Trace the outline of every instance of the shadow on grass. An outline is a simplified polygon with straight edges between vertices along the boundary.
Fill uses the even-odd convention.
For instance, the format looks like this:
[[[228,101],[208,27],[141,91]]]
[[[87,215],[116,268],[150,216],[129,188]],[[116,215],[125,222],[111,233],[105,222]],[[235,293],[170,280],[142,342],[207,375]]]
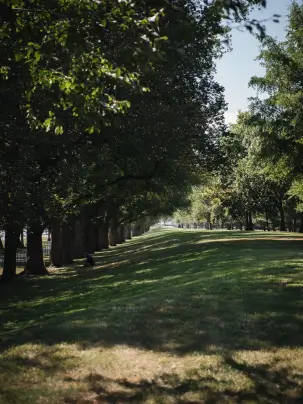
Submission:
[[[110,377],[94,372],[90,372],[83,376],[77,375],[73,376],[65,375],[64,371],[70,367],[77,365],[77,360],[71,356],[66,356],[63,361],[59,349],[47,350],[42,349],[33,359],[25,358],[26,351],[22,356],[12,355],[9,361],[0,361],[1,374],[10,372],[21,373],[28,367],[33,368],[44,378],[48,379],[57,372],[62,372],[62,385],[64,382],[64,389],[59,396],[52,396],[52,386],[48,387],[49,391],[41,390],[38,384],[31,385],[28,394],[26,403],[40,402],[42,396],[49,403],[57,402],[69,404],[113,404],[132,403],[136,404],[151,403],[197,404],[236,403],[266,403],[297,404],[302,403],[303,390],[302,386],[303,375],[285,367],[276,368],[275,363],[263,364],[253,364],[245,363],[228,354],[223,354],[219,369],[215,372],[206,372],[203,366],[181,373],[173,372],[159,372],[151,378],[144,378],[139,375],[134,375],[128,378]],[[9,397],[13,400],[8,402],[23,402],[20,395],[23,387],[13,385],[6,388],[0,385],[0,403],[2,390],[5,397]],[[245,385],[237,385],[237,379],[233,380],[239,373],[246,381]],[[79,386],[86,386],[80,394],[74,387]]]
[[[114,379],[95,374],[88,375],[84,380],[89,386],[89,390],[95,394],[95,400],[84,400],[80,403],[90,403],[94,402],[115,404],[122,403],[145,403],[152,398],[157,403],[193,404],[240,403],[286,403],[291,404],[302,403],[302,376],[290,374],[287,369],[275,370],[269,369],[265,366],[251,366],[240,363],[231,358],[226,358],[224,365],[228,365],[233,371],[241,371],[249,381],[250,385],[247,389],[238,391],[230,389],[227,381],[219,380],[212,376],[201,376],[199,370],[192,371],[182,377],[175,373],[157,375],[153,380],[138,379],[131,381],[124,379]],[[66,398],[65,402],[72,404],[79,403],[78,399]]]
[[[241,232],[189,232],[176,231],[156,232],[136,239],[113,250],[99,253],[97,257],[97,268],[90,270],[76,265],[62,273],[45,278],[33,279],[20,279],[3,290],[0,307],[2,328],[0,337],[2,350],[11,345],[35,342],[51,345],[62,342],[76,342],[83,347],[101,344],[107,346],[122,344],[160,351],[166,351],[181,355],[194,351],[207,351],[213,346],[223,349],[259,349],[268,347],[299,346],[303,345],[302,290],[302,273],[303,241],[255,240],[252,235],[249,240],[227,241],[216,241],[226,234],[237,236]],[[208,237],[212,237],[212,243],[199,243]]]
[[[220,403],[239,402],[294,403],[302,402],[302,376],[288,369],[267,364],[249,363],[235,359],[234,352],[271,351],[282,347],[301,348],[303,344],[303,247],[303,239],[285,239],[285,235],[265,235],[237,232],[172,231],[156,231],[110,250],[96,254],[97,265],[94,269],[84,268],[79,264],[56,271],[49,277],[21,279],[0,289],[0,350],[5,351],[10,347],[22,345],[22,350],[38,349],[36,354],[11,350],[10,356],[0,360],[0,374],[22,374],[29,368],[35,369],[45,378],[76,366],[79,358],[73,356],[74,352],[59,352],[73,342],[80,351],[96,347],[109,348],[122,345],[155,352],[172,354],[179,358],[189,354],[221,355],[222,360],[221,369],[226,368],[226,374],[243,374],[248,382],[245,388],[231,388],[229,379],[216,379],[214,371],[210,376],[197,369],[185,374],[164,373],[147,380],[139,376],[135,379],[110,378],[98,373],[87,374],[80,380],[93,396],[79,399],[79,395],[67,394],[64,403],[145,403],[150,397],[157,398],[157,403]],[[10,402],[19,402],[22,387],[17,386],[15,391],[11,388],[4,391],[3,398],[15,393]],[[64,381],[72,386],[75,382],[71,376]],[[37,402],[31,397],[26,402]],[[48,395],[52,401],[51,388]]]

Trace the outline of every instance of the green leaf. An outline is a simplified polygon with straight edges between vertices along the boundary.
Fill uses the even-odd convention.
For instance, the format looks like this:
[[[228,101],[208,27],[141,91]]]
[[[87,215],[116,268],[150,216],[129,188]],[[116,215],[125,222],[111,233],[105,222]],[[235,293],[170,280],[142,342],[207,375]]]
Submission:
[[[46,133],[47,132],[50,130],[52,123],[53,120],[52,117],[47,118],[44,122],[44,125],[46,129]]]
[[[57,135],[65,133],[64,132],[63,126],[56,126],[55,130],[55,134]]]
[[[35,61],[38,62],[40,61],[41,57],[41,53],[37,51],[34,53],[34,55]]]

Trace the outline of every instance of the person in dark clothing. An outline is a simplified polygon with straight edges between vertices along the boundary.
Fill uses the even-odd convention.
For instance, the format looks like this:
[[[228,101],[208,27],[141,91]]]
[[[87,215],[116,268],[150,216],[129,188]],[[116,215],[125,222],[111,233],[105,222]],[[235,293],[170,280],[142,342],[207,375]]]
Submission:
[[[86,259],[84,262],[84,266],[94,266],[95,264],[93,257],[90,254],[86,253],[84,255]]]

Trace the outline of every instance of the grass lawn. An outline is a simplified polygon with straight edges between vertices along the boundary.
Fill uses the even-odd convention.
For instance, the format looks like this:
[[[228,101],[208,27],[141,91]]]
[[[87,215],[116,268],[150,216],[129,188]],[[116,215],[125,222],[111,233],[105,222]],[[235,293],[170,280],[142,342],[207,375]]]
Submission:
[[[2,286],[0,290],[0,404],[71,403],[101,404],[144,403],[152,404],[243,403],[303,403],[303,237],[284,233],[256,233],[172,229],[168,230],[155,230],[118,247],[96,255],[97,266],[93,269],[83,268],[79,265],[52,271],[51,276],[43,278],[17,279],[13,284]]]

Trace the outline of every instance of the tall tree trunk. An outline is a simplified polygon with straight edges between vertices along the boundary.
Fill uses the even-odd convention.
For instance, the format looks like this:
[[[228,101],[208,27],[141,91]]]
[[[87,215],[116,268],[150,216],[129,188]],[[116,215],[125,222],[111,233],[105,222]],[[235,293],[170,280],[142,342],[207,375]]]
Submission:
[[[289,232],[293,232],[293,223],[291,219],[289,219],[288,222],[288,230]]]
[[[124,243],[125,241],[125,226],[122,224],[121,223],[118,229],[119,237],[119,239],[120,243]]]
[[[74,258],[80,258],[84,257],[84,249],[83,230],[83,222],[81,218],[82,217],[77,217],[74,223]]]
[[[131,227],[130,225],[126,225],[125,228],[125,239],[127,240],[131,239]]]
[[[293,219],[293,231],[296,232],[297,232],[297,218],[296,214],[294,214]]]
[[[245,212],[245,230],[247,231],[251,231],[253,230],[252,215],[251,211],[250,210]]]
[[[52,265],[53,265],[57,267],[61,267],[62,265],[62,259],[63,259],[62,255],[61,234],[61,226],[60,219],[56,218],[52,220],[51,229],[52,229],[51,244],[51,251],[50,256]]]
[[[8,281],[14,278],[16,274],[16,261],[17,243],[17,239],[18,235],[14,228],[14,227],[7,226],[5,230],[5,241],[4,260],[3,271],[1,281]]]
[[[281,202],[279,207],[280,221],[280,231],[286,231],[285,217],[284,208]]]
[[[132,228],[132,232],[131,233],[132,237],[134,237],[138,236],[142,234],[142,230],[140,224],[134,224]]]
[[[42,241],[43,227],[36,225],[29,227],[27,234],[27,262],[23,273],[26,275],[45,275],[49,273],[46,269],[43,258],[43,252]]]
[[[132,229],[132,235],[133,237],[142,235],[144,233],[145,229],[145,220],[143,219],[139,219],[138,221],[133,224]]]
[[[21,235],[20,233],[17,237],[17,249],[24,249],[25,247],[22,243],[20,239]]]
[[[84,257],[84,242],[83,225],[83,221],[81,217],[77,217],[75,220],[74,225],[74,229],[73,233],[74,237],[74,249],[73,247],[74,253],[74,258],[80,258]]]
[[[119,240],[118,227],[113,225],[110,227],[109,236],[109,242],[110,246],[116,246],[119,242]]]
[[[0,238],[0,250],[3,250],[4,248],[1,237]]]
[[[87,253],[92,254],[94,253],[95,243],[94,230],[94,226],[90,219],[91,218],[85,218],[84,225],[84,252]]]
[[[248,230],[249,224],[249,218],[248,213],[249,212],[245,211],[245,230]]]
[[[73,263],[74,251],[74,242],[73,225],[70,223],[62,223],[61,226],[61,235],[62,257],[62,264],[64,265],[68,265]]]
[[[106,216],[106,211],[105,206],[103,201],[102,200],[100,200],[96,207],[97,211],[97,223],[95,227],[95,240],[96,250],[99,251],[109,248],[109,225]]]
[[[269,224],[268,213],[266,210],[265,215],[266,229],[268,232],[269,230]]]
[[[303,212],[300,212],[300,222],[299,229],[299,233],[303,233]]]
[[[252,217],[252,213],[253,212],[249,211],[249,230],[253,230],[253,224]]]
[[[108,222],[100,222],[98,226],[98,243],[100,250],[107,249],[109,248],[109,226]]]
[[[249,229],[249,216],[248,211],[245,211],[245,230],[248,231]]]
[[[119,228],[118,217],[115,215],[113,215],[110,222],[109,238],[109,242],[110,246],[115,246],[118,244],[120,244],[119,233]]]
[[[94,247],[95,251],[101,251],[101,249],[99,245],[99,236],[98,225],[95,225],[94,228]]]
[[[51,261],[53,266],[60,267],[66,265],[72,264],[74,256],[74,239],[73,224],[61,222],[60,219],[56,218],[52,220],[52,230],[51,253]]]

